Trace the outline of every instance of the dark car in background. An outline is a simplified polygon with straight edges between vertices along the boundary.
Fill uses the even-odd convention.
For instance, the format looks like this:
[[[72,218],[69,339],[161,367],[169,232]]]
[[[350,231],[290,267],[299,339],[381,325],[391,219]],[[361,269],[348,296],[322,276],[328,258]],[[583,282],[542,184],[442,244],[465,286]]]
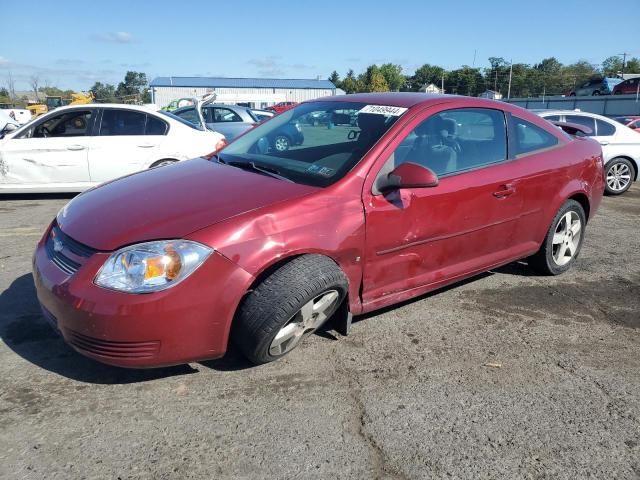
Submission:
[[[569,93],[569,96],[589,96],[606,95],[611,94],[616,85],[622,82],[622,80],[618,78],[600,78],[594,78],[575,88]]]
[[[249,108],[237,105],[215,104],[209,104],[202,107],[202,112],[207,128],[224,135],[228,142],[265,120],[265,116],[255,112]],[[285,151],[292,147],[303,143],[304,137],[299,124],[286,124],[268,137],[271,147],[278,151]],[[179,108],[171,113],[196,125],[201,124],[195,106],[187,106]]]
[[[613,95],[626,94],[637,94],[640,90],[640,76],[635,78],[631,78],[623,81],[617,84],[613,89]]]

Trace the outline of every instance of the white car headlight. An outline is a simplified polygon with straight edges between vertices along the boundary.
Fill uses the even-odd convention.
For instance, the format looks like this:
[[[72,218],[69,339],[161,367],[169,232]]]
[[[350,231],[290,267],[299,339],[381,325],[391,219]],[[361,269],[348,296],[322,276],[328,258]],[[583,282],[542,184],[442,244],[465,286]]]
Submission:
[[[201,244],[185,240],[166,240],[143,243],[123,248],[113,253],[107,260],[96,276],[94,282],[98,286],[109,289],[131,293],[148,293],[160,291],[174,286],[186,278],[197,269],[214,250]]]

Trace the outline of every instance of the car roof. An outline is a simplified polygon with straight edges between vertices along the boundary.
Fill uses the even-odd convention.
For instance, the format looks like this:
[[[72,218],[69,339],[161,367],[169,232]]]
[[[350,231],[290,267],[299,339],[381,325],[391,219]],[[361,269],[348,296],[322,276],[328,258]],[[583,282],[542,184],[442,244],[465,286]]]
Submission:
[[[69,110],[73,110],[91,108],[109,108],[126,109],[139,111],[144,112],[154,112],[158,111],[158,107],[154,105],[134,105],[128,104],[106,103],[86,103],[88,104],[73,105],[69,105],[58,107],[48,112],[48,113],[55,112],[60,112]]]
[[[309,101],[312,102],[318,101],[355,102],[378,105],[385,105],[399,107],[410,108],[417,105],[426,105],[443,103],[455,101],[462,99],[472,99],[475,101],[484,101],[488,104],[495,105],[496,101],[471,97],[443,94],[433,94],[413,92],[385,92],[383,93],[363,93],[343,95],[339,95],[328,97],[323,97]]]

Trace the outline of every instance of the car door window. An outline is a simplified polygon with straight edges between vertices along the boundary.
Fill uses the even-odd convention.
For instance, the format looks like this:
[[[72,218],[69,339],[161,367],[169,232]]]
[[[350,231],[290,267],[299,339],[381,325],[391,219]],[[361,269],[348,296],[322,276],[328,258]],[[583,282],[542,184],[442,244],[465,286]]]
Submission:
[[[146,116],[145,113],[128,110],[107,109],[103,111],[99,134],[101,136],[123,136],[144,135],[145,129]]]
[[[50,117],[43,122],[38,124],[33,128],[25,132],[24,138],[73,137],[85,136],[90,134],[91,122],[93,113],[91,110],[81,111],[73,110]]]
[[[398,158],[394,160],[396,166],[405,162],[415,163],[428,167],[439,176],[461,172],[504,161],[507,157],[507,143],[504,113],[499,110],[476,108],[468,108],[443,111],[431,116],[417,126],[415,130],[408,135],[398,148]]]
[[[591,129],[592,133],[588,136],[594,136],[596,131],[594,118],[582,115],[565,115],[566,122],[585,126]]]
[[[214,117],[213,120],[214,123],[235,122],[242,122],[242,118],[236,113],[231,109],[215,107],[213,110]]]
[[[550,122],[562,121],[560,115],[551,115],[549,116],[542,117],[546,120]]]
[[[597,119],[596,120],[596,136],[610,136],[616,133],[615,127],[607,122]]]
[[[195,125],[200,125],[200,120],[195,108],[190,108],[180,111],[173,112],[173,114]]]
[[[515,155],[517,156],[552,147],[558,144],[558,138],[545,130],[527,121],[517,117],[512,117],[513,121],[513,127],[515,134]]]
[[[145,131],[145,135],[165,135],[168,129],[165,122],[151,115],[147,115],[146,126]]]

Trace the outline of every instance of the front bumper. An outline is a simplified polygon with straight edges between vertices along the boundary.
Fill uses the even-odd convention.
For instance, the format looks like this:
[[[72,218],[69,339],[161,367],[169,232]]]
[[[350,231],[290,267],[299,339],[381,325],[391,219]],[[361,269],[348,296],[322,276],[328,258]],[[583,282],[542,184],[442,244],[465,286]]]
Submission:
[[[94,277],[110,254],[101,252],[95,253],[74,273],[67,273],[52,261],[42,239],[34,254],[33,269],[36,291],[46,319],[57,328],[67,343],[80,353],[101,362],[122,367],[153,367],[185,363],[219,357],[225,354],[231,324],[237,305],[253,279],[251,275],[216,251],[190,276],[175,287],[159,292],[147,294],[129,294],[100,288],[93,283]]]

